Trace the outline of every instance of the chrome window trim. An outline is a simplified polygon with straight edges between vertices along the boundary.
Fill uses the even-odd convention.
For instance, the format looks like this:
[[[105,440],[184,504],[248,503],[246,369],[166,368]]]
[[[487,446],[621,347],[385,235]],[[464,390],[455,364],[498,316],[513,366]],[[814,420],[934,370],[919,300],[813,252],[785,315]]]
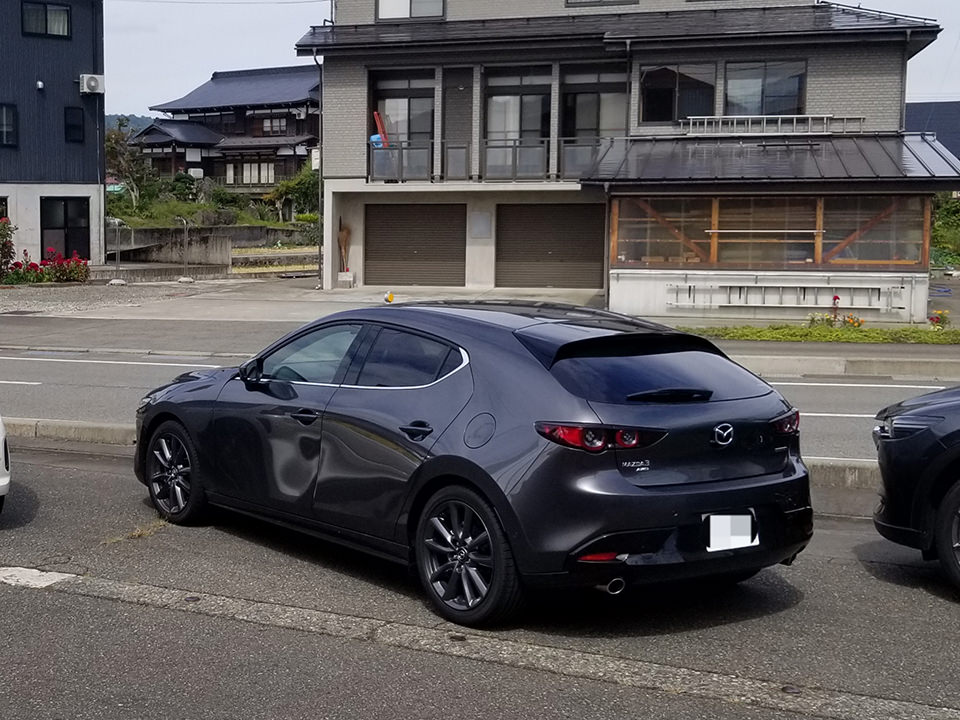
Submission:
[[[447,379],[468,366],[470,361],[468,353],[463,348],[456,346],[460,352],[462,360],[460,365],[449,373],[428,384],[412,386],[396,386],[386,387],[374,386],[352,385],[328,383],[316,383],[304,381],[286,381],[293,385],[342,388],[383,391],[410,390],[423,389],[431,387]]]

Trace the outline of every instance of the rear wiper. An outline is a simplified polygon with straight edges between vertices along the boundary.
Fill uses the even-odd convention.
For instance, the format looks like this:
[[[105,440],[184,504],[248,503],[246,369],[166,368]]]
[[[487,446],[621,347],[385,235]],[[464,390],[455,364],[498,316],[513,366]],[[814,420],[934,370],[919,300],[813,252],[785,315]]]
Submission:
[[[664,389],[653,390],[634,393],[627,396],[627,401],[672,402],[701,402],[708,401],[714,392],[706,389],[694,388],[666,388]]]

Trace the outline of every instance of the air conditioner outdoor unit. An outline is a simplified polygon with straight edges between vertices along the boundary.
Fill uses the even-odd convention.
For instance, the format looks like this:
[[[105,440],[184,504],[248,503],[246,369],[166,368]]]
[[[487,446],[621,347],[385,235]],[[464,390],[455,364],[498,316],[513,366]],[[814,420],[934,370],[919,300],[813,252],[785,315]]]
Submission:
[[[81,94],[104,94],[104,75],[81,74],[79,82]]]
[[[296,120],[306,120],[306,110],[298,108],[293,110],[293,115]]]

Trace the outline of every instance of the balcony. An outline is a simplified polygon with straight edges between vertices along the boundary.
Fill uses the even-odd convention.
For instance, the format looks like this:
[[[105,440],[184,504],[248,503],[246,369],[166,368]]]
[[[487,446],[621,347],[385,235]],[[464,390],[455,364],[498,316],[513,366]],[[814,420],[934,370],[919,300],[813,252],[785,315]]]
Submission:
[[[856,133],[863,133],[865,117],[835,117],[831,115],[785,115],[745,116],[700,116],[690,117],[680,121],[681,132],[687,135],[705,136],[730,135],[822,135]]]
[[[550,140],[545,138],[532,138],[530,139],[507,139],[485,140],[482,146],[481,162],[483,180],[488,181],[545,180],[549,176],[549,156]]]
[[[229,180],[226,176],[210,176],[210,179],[217,184],[229,189],[235,189],[241,191],[251,191],[261,189],[270,189],[282,182],[294,179],[295,176],[276,175],[271,181],[245,181],[239,177],[235,177]]]
[[[368,142],[368,181],[373,182],[452,182],[475,181],[479,182],[576,181],[593,168],[599,157],[617,138],[600,137],[588,138],[560,138],[558,144],[557,173],[551,173],[550,142],[549,138],[483,140],[480,149],[480,173],[476,172],[473,159],[473,146],[469,143],[453,143],[445,141],[392,141],[388,147]],[[435,173],[435,156],[439,145],[440,171]]]

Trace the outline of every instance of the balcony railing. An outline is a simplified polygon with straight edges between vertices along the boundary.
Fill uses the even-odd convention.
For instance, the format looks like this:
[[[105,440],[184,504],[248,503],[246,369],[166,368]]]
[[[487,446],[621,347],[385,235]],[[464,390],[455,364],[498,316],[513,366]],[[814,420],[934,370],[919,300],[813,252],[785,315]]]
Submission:
[[[370,143],[368,152],[369,164],[368,172],[370,181],[380,181],[403,182],[412,180],[417,181],[427,181],[432,180],[434,141],[391,141],[388,146]]]
[[[265,180],[249,181],[245,181],[240,177],[236,177],[229,179],[225,176],[209,176],[214,182],[227,188],[240,188],[238,189],[273,187],[278,184],[285,181],[294,179],[295,176],[275,175],[272,181]]]
[[[592,138],[564,138],[560,139],[559,175],[562,180],[577,180],[582,177],[595,166],[601,153],[610,147],[613,138],[598,137]]]
[[[546,138],[534,138],[530,139],[487,139],[482,143],[481,162],[483,179],[488,181],[543,180],[547,178],[549,173],[549,154],[550,140]]]
[[[816,135],[843,133],[863,133],[865,117],[835,117],[831,115],[780,115],[758,116],[740,115],[742,116],[700,116],[690,117],[680,121],[681,131],[689,135]]]

